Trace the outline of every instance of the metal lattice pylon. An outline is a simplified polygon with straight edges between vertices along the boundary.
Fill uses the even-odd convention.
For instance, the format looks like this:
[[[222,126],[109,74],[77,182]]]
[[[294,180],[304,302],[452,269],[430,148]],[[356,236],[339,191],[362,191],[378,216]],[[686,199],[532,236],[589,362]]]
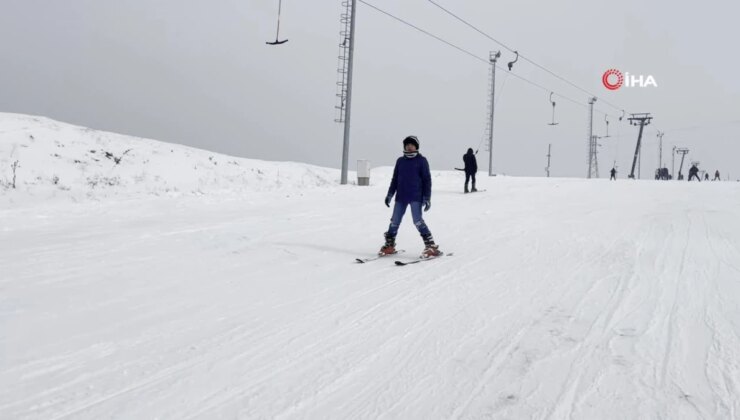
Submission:
[[[598,178],[599,176],[598,172],[597,149],[598,145],[597,142],[597,138],[593,133],[593,109],[596,99],[595,97],[589,99],[588,141],[588,165],[587,178]]]
[[[484,135],[484,139],[489,139],[491,132],[492,127],[491,120],[490,116],[494,105],[494,98],[490,94],[492,88],[493,75],[494,67],[490,66],[489,68],[487,82],[487,92],[489,92],[489,95],[487,97],[487,104],[485,118],[486,121]],[[489,151],[490,146],[488,142],[485,142],[485,151]]]
[[[588,178],[599,178],[598,159],[598,136],[592,134],[591,139],[589,146],[589,171]]]
[[[338,116],[334,121],[338,123],[344,123],[346,114],[346,105],[348,90],[349,62],[350,50],[350,46],[352,7],[352,2],[349,0],[344,0],[342,4],[343,11],[340,17],[340,38],[337,73],[338,73],[337,90],[336,96],[339,103],[335,107],[338,111]]]
[[[489,87],[490,94],[488,102],[488,115],[486,133],[488,138],[487,149],[489,156],[489,176],[494,176],[493,167],[493,140],[494,120],[495,104],[496,106],[495,97],[495,92],[496,82],[495,78],[496,74],[496,64],[501,55],[499,50],[495,52],[491,51],[489,54],[489,59],[490,67],[488,87]]]

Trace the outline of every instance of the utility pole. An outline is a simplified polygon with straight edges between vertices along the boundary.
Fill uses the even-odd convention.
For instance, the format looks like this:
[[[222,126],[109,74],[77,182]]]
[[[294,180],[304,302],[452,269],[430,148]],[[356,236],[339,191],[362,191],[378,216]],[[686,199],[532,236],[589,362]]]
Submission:
[[[546,172],[548,179],[550,176],[550,172],[551,154],[551,144],[549,144],[548,146],[547,163]]]
[[[675,175],[674,171],[675,167],[675,164],[676,148],[677,150],[676,146],[673,146],[672,151],[672,160],[671,179],[674,180],[675,180]]]
[[[489,176],[493,176],[493,138],[494,122],[495,100],[495,87],[496,65],[497,60],[501,55],[500,51],[492,52],[489,52],[489,60],[491,67],[491,79],[489,103],[488,139],[489,163]]]
[[[356,4],[357,0],[347,0],[342,3],[345,8],[340,18],[341,24],[340,36],[342,41],[339,46],[340,50],[338,74],[339,74],[339,81],[337,82],[338,92],[336,96],[340,98],[340,104],[336,107],[340,113],[339,118],[334,121],[344,124],[344,130],[341,175],[341,185],[347,184],[350,131],[350,122],[352,91],[355,31]]]
[[[635,170],[641,146],[641,142],[643,131],[645,126],[649,124],[652,118],[649,113],[641,113],[639,114],[630,114],[632,115],[629,119],[631,125],[638,125],[639,123],[640,128],[632,165],[631,172],[629,176],[630,179],[635,179]]]
[[[661,169],[663,168],[662,157],[662,143],[664,132],[661,132],[659,130],[657,135],[659,139],[659,164],[658,168]]]
[[[587,178],[598,177],[598,171],[596,151],[597,145],[597,140],[593,134],[593,112],[594,104],[598,98],[593,97],[588,100],[589,106],[588,140],[589,150],[588,161],[588,165]]]

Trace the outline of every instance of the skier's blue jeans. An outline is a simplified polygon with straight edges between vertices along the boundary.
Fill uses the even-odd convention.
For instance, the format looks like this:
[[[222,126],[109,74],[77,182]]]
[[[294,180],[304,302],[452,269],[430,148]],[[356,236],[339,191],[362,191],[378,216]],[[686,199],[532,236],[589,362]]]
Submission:
[[[395,237],[396,236],[407,207],[411,208],[412,219],[417,229],[422,236],[432,235],[422,217],[422,202],[417,202],[403,203],[396,201],[394,206],[390,226],[389,224],[388,232],[389,236]]]

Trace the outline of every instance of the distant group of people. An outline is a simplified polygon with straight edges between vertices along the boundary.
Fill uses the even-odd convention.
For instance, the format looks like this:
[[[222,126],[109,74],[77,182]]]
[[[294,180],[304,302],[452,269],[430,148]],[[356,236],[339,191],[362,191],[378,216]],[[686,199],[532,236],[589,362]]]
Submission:
[[[688,181],[691,181],[694,177],[700,183],[701,179],[698,174],[699,170],[696,164],[693,164],[689,170],[689,176]],[[616,180],[616,168],[613,167],[610,171],[610,180]],[[721,180],[719,170],[716,170],[714,176],[713,181]],[[709,181],[709,173],[705,172],[704,176],[704,180]],[[666,173],[666,178],[660,178],[661,179],[670,179],[669,175]],[[679,172],[679,180],[683,179],[682,175]],[[658,176],[656,170],[656,179],[659,179],[659,174]]]
[[[696,178],[700,183],[701,179],[698,175],[699,170],[697,166],[693,164],[689,171],[689,176],[688,181],[690,181],[694,178]],[[713,181],[721,180],[719,171],[717,169],[714,176]],[[709,173],[705,172],[704,176],[704,180],[709,181]]]

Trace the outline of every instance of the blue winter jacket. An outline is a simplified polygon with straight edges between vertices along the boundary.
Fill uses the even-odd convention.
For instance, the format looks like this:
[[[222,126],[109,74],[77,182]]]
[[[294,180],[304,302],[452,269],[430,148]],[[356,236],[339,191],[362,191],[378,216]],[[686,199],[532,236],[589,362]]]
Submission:
[[[417,154],[414,158],[400,157],[396,162],[392,178],[387,196],[392,197],[395,193],[397,202],[405,203],[416,202],[424,202],[431,199],[431,189],[432,183],[430,170],[428,162],[421,154]]]

